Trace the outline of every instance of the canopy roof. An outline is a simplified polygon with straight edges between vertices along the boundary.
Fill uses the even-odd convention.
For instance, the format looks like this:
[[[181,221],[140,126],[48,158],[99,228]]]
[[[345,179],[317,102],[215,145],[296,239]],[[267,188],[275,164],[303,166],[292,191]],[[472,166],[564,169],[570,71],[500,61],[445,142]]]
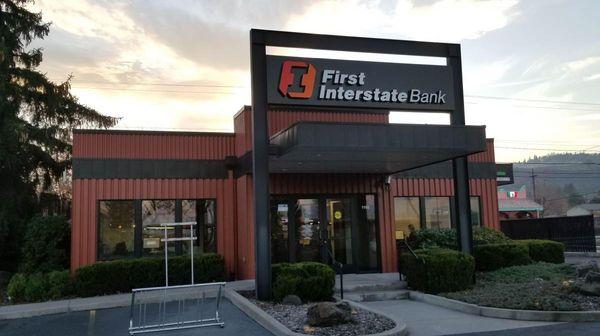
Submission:
[[[380,124],[313,122],[299,122],[273,136],[270,141],[274,154],[270,160],[270,172],[337,173],[395,173],[484,151],[486,151],[485,126],[416,125],[408,124]]]

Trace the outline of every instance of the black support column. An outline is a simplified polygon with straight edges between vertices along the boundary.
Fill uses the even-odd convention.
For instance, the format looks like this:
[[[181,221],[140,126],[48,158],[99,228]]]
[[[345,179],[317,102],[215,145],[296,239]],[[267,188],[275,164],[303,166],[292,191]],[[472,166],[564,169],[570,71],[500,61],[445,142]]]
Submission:
[[[454,209],[459,246],[461,251],[472,254],[473,247],[470,200],[468,165],[467,157],[461,157],[452,160],[452,165],[454,181],[454,188],[455,196]],[[456,45],[449,49],[448,65],[452,68],[454,87],[455,110],[451,114],[451,125],[465,126],[464,101],[462,79],[462,71],[460,46]]]
[[[268,152],[269,143],[268,132],[267,109],[266,51],[266,47],[262,32],[253,30],[250,35],[251,55],[251,74],[253,149],[252,153],[253,159],[253,190],[255,241],[255,263],[256,295],[259,300],[269,300],[271,296],[271,250],[269,214],[269,175]]]

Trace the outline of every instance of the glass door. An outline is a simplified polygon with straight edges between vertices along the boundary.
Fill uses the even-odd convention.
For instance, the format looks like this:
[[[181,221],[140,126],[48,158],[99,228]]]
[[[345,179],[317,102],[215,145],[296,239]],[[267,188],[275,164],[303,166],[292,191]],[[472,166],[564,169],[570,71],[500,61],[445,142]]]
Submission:
[[[319,199],[296,199],[294,215],[296,250],[296,262],[309,261],[322,262],[321,248],[320,215]]]
[[[346,265],[349,270],[354,270],[355,258],[353,254],[353,231],[352,227],[355,220],[354,215],[353,198],[327,198],[325,202],[326,208],[327,230],[327,236],[329,241],[329,245],[335,259],[340,262]]]

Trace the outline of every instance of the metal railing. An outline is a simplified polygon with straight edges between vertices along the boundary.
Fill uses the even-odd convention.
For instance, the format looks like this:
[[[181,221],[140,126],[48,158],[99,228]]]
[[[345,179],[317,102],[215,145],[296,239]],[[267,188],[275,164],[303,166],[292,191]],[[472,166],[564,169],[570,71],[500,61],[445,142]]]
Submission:
[[[408,243],[408,242],[405,237],[403,240],[398,240],[396,241],[398,245],[403,244],[406,248],[416,260],[424,264],[425,264],[425,260],[417,255]],[[400,258],[401,249],[397,246],[397,251],[398,255],[397,262],[397,267],[399,275],[399,280],[403,281],[402,275],[402,271],[401,267]]]
[[[327,245],[326,243],[325,248],[326,249],[328,254],[332,261],[332,264],[336,266],[338,269],[338,273],[340,280],[340,299],[342,300],[344,299],[343,278],[344,272],[343,267],[344,269],[344,264],[336,260],[328,244]]]

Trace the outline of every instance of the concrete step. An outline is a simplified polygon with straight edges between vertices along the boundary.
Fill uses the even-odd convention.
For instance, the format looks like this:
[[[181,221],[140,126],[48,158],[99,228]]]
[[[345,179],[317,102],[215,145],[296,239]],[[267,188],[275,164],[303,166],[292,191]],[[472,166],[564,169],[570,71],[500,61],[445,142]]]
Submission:
[[[356,302],[366,302],[381,301],[398,300],[407,299],[410,293],[406,290],[386,290],[384,291],[377,291],[355,292],[350,292],[348,293],[344,292],[344,299]],[[339,299],[339,293],[335,297]]]
[[[348,284],[344,283],[344,293],[363,292],[389,291],[406,289],[407,285],[405,281],[395,280],[397,281],[381,282],[375,282],[370,284],[362,283],[350,283]],[[339,286],[336,286],[335,291],[337,293],[341,292]]]

